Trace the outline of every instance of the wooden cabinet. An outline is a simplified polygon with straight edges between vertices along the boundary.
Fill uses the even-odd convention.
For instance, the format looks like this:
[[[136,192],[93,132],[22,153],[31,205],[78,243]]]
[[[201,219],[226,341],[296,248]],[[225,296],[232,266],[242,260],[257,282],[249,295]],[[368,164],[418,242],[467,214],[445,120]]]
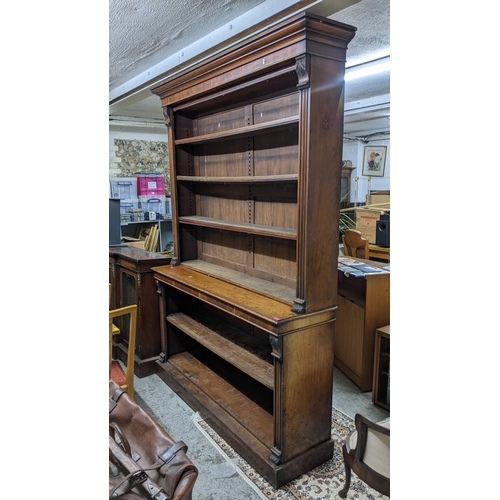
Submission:
[[[373,372],[373,364],[375,345],[375,330],[390,323],[390,272],[382,268],[387,264],[359,259],[355,259],[381,270],[380,272],[357,277],[352,275],[347,276],[339,269],[338,274],[338,309],[336,317],[335,356],[335,365],[364,391],[372,390]]]
[[[157,363],[161,349],[159,307],[157,289],[151,268],[155,266],[169,263],[170,259],[159,254],[136,248],[124,246],[124,247],[109,247],[110,279],[112,286],[111,308],[116,308],[134,304],[138,304],[138,310],[135,353],[135,374],[141,378],[157,371]],[[123,333],[114,341],[114,357],[126,362],[128,349],[128,337]],[[117,325],[122,332],[128,332],[128,317],[121,320],[117,318]]]
[[[162,358],[158,361],[160,377],[205,418],[275,489],[333,456],[333,442],[330,435],[332,396],[333,348],[336,295],[343,110],[343,82],[346,46],[355,33],[352,27],[303,13],[249,38],[159,84],[151,90],[161,98],[168,131],[171,176],[174,253],[172,265],[153,268],[161,296]]]
[[[375,346],[374,367],[372,397],[372,402],[386,409],[390,410],[390,324],[376,330]]]
[[[351,177],[354,167],[349,167],[342,165],[341,188],[341,200],[343,200],[341,203],[340,208],[349,208],[351,205]]]

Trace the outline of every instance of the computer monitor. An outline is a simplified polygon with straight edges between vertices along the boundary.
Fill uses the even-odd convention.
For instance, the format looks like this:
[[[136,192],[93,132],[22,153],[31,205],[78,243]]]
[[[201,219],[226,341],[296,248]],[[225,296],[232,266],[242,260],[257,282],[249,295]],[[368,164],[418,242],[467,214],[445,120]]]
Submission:
[[[109,198],[109,246],[124,246],[121,241],[120,209],[120,199],[115,199]]]

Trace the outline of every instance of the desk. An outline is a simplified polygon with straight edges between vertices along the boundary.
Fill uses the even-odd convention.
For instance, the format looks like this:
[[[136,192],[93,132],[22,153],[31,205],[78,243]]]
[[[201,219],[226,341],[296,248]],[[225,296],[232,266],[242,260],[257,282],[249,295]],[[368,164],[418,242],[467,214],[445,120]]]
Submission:
[[[336,316],[336,321],[334,347],[334,365],[353,381],[363,392],[372,390],[375,343],[375,334],[377,329],[390,324],[390,272],[382,268],[388,264],[362,259],[355,259],[358,261],[381,270],[380,272],[357,277],[352,275],[346,276],[343,271],[338,271],[338,308]]]
[[[375,258],[383,260],[387,262],[391,261],[390,260],[390,248],[388,247],[382,247],[375,244],[370,243],[369,246],[369,252],[370,258]]]

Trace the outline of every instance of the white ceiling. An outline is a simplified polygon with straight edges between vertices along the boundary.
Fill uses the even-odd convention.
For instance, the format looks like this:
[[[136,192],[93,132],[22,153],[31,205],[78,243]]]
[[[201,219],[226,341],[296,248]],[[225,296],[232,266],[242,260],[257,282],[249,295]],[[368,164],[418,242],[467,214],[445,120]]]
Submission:
[[[159,99],[150,93],[149,87],[163,76],[189,64],[191,60],[197,59],[230,43],[233,36],[244,37],[247,32],[259,29],[299,10],[308,10],[357,27],[356,35],[349,45],[347,53],[347,68],[390,55],[390,0],[154,0],[109,0],[109,67],[110,121],[123,123],[132,120],[152,123],[164,121]],[[390,97],[390,75],[387,71],[377,75],[346,82],[345,97],[345,134],[360,137],[376,132],[389,131]]]

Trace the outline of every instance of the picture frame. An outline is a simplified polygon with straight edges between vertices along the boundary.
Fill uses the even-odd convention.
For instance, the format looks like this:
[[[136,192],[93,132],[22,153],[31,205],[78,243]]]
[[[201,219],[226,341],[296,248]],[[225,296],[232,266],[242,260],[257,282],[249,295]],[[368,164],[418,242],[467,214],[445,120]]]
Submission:
[[[362,173],[363,176],[378,177],[384,177],[387,150],[387,146],[365,146],[364,153]]]

